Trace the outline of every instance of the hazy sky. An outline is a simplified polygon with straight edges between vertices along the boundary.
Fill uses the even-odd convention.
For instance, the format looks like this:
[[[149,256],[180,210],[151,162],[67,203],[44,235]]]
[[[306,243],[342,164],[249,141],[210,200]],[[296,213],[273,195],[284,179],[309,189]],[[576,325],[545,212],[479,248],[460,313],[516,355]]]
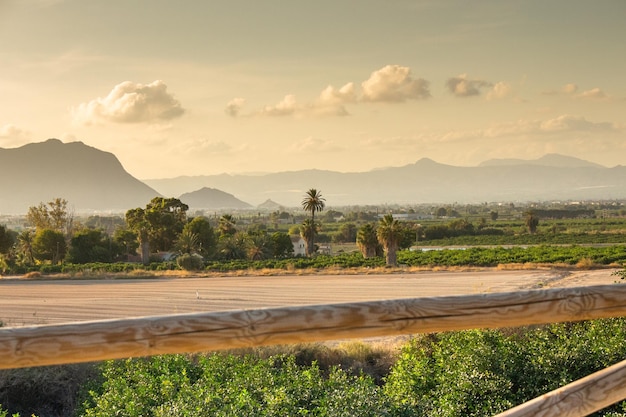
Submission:
[[[410,164],[424,157],[446,164],[472,166],[491,158],[538,158],[547,153],[561,153],[609,166],[626,163],[626,0],[531,0],[527,1],[407,0],[249,0],[0,0],[0,148],[12,148],[54,137],[67,142],[78,141],[115,154],[131,174],[142,179],[204,174],[287,171],[314,168],[347,172]]]

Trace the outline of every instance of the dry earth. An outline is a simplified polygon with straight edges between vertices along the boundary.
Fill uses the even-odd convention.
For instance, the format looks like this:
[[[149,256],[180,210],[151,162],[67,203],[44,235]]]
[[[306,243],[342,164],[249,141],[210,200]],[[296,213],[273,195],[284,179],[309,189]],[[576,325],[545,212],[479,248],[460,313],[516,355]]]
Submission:
[[[414,272],[368,275],[339,275],[212,277],[193,278],[165,277],[134,279],[83,280],[71,279],[45,279],[33,280],[16,277],[0,279],[0,320],[7,326],[23,326],[105,319],[211,311],[218,311],[299,305],[325,304],[347,302],[511,291],[547,287],[566,287],[611,284],[619,282],[619,277],[612,275],[613,269],[567,271],[561,270],[510,270],[487,269],[470,272]]]

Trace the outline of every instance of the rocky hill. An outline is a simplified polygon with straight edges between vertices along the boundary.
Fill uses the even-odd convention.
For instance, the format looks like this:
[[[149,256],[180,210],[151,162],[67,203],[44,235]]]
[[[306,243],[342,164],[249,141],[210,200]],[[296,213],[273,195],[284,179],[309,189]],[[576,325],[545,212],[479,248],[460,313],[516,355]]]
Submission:
[[[207,209],[211,210],[232,209],[248,209],[253,207],[251,205],[238,199],[231,194],[212,188],[204,187],[202,189],[188,193],[182,194],[179,198],[182,202],[188,205],[192,209]]]
[[[86,145],[81,142],[63,143],[57,139],[50,139],[44,142],[28,144],[18,148],[0,149],[0,214],[25,214],[29,207],[50,201],[57,197],[64,198],[75,212],[105,211],[122,212],[135,207],[143,207],[154,197],[161,194],[127,173],[114,155]]]

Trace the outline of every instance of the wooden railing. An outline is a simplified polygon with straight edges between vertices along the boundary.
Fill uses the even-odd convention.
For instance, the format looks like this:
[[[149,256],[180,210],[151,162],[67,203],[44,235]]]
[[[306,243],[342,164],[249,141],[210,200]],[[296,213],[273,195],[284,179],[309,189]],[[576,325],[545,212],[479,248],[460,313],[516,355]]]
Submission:
[[[256,346],[357,338],[364,338],[480,328],[497,328],[626,316],[626,285],[604,285],[588,287],[548,289],[503,293],[405,299],[325,305],[289,307],[133,318],[44,326],[0,328],[0,369],[85,362],[173,353],[186,353]],[[584,416],[626,398],[626,363],[621,363],[505,412],[500,416]]]

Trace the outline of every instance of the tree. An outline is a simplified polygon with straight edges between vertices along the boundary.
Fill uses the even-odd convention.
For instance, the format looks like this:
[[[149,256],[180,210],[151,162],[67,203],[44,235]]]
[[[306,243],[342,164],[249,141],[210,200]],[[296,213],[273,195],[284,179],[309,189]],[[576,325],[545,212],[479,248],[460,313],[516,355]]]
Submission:
[[[197,234],[195,234],[192,230],[187,228],[188,229],[183,229],[175,246],[177,250],[180,254],[197,254],[201,246],[200,241]]]
[[[531,234],[535,234],[539,223],[539,219],[534,210],[531,209],[526,212],[525,213],[525,223],[529,233]]]
[[[175,198],[154,197],[147,205],[145,209],[137,208],[128,210],[125,215],[126,222],[131,230],[137,233],[141,248],[142,262],[145,264],[149,263],[149,257],[151,249],[165,251],[172,249],[179,236],[182,231],[187,219],[186,214],[188,206]]]
[[[338,233],[334,236],[334,240],[339,243],[354,242],[356,238],[357,232],[357,226],[353,223],[345,223],[340,226]]]
[[[325,206],[325,200],[322,196],[321,192],[315,189],[309,189],[306,193],[304,198],[301,203],[304,210],[311,213],[311,217],[308,229],[307,237],[305,237],[307,244],[307,255],[311,255],[314,251],[315,243],[315,235],[317,231],[315,220],[315,212],[321,212]]]
[[[387,266],[397,266],[397,261],[396,254],[403,229],[399,221],[393,218],[393,215],[387,214],[381,219],[376,232],[379,243],[383,246],[385,253]]]
[[[310,256],[317,251],[314,241],[315,241],[315,235],[321,230],[319,223],[315,223],[310,219],[305,219],[300,227],[300,234],[306,243],[306,252],[308,256]]]
[[[17,240],[17,247],[18,251],[25,259],[27,264],[31,265],[34,264],[34,254],[33,243],[35,235],[33,231],[29,230],[25,230],[18,235]]]
[[[247,255],[247,237],[243,232],[238,232],[233,235],[227,235],[220,238],[218,244],[218,251],[220,258],[225,260],[246,259]]]
[[[255,261],[269,258],[272,254],[272,241],[266,232],[257,232],[259,233],[248,234],[248,238],[246,247],[247,251],[248,259]]]
[[[26,217],[28,222],[38,230],[43,229],[50,229],[59,231],[69,236],[71,232],[73,224],[73,215],[69,212],[67,207],[68,203],[65,199],[60,198],[56,198],[46,204],[42,202],[37,206],[30,206]]]
[[[147,265],[149,263],[150,247],[149,233],[150,229],[150,225],[145,215],[145,210],[141,208],[129,209],[125,214],[125,220],[131,230],[136,233],[141,249],[141,254],[142,262]]]
[[[105,262],[112,262],[113,258],[113,247],[112,242],[109,236],[99,229],[86,229],[75,232],[70,241],[70,247],[68,253],[68,261],[74,263]]]
[[[149,225],[149,232],[150,244],[156,251],[168,251],[172,249],[178,237],[187,221],[186,211],[190,208],[178,199],[172,198],[154,197],[146,207],[145,212],[145,217]]]
[[[139,246],[138,236],[136,232],[130,229],[126,228],[118,227],[115,231],[113,235],[113,240],[120,251],[118,255],[124,255],[126,260],[128,260],[131,253],[135,253]]]
[[[214,229],[207,218],[202,216],[199,216],[194,218],[184,226],[183,231],[184,232],[188,230],[196,235],[199,243],[198,253],[205,258],[210,258],[214,256],[217,250],[217,243]]]
[[[272,247],[272,256],[275,258],[284,258],[288,257],[293,256],[294,251],[293,244],[289,235],[289,234],[281,232],[275,232],[271,235]]]
[[[237,232],[236,225],[236,221],[231,214],[225,214],[220,217],[218,227],[220,237],[227,236],[233,236]]]
[[[12,231],[5,226],[0,224],[0,254],[6,254],[11,249],[14,244],[16,236],[16,233]]]
[[[368,223],[362,226],[357,232],[356,241],[358,247],[364,258],[370,258],[378,256],[379,254],[380,243],[378,241],[375,225]]]
[[[32,244],[34,256],[37,260],[44,261],[51,261],[52,264],[58,264],[65,256],[67,247],[64,235],[60,231],[49,229],[42,229],[37,231]]]

